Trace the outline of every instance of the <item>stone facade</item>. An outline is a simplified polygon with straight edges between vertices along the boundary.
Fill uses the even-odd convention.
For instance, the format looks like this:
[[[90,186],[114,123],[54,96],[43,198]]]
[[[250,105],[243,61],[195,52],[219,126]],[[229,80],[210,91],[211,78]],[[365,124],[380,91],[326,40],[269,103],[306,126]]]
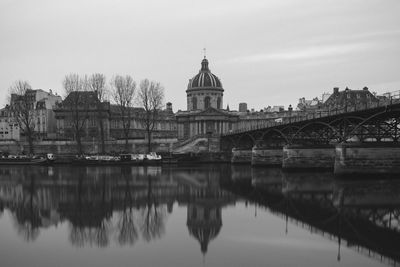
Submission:
[[[233,130],[238,120],[239,116],[236,112],[232,112],[223,109],[223,94],[224,90],[221,82],[217,76],[211,73],[208,66],[208,61],[205,57],[201,63],[201,68],[198,74],[193,77],[189,82],[186,92],[187,96],[187,111],[181,111],[176,114],[176,118],[179,140],[186,140],[197,136],[212,135],[217,135],[229,132]]]
[[[35,137],[39,139],[54,138],[56,134],[56,121],[55,116],[54,109],[58,103],[60,103],[62,99],[59,95],[53,94],[51,90],[47,92],[41,89],[34,90],[27,90],[25,95],[12,94],[11,97],[10,105],[4,109],[9,109],[8,117],[14,117],[13,113],[15,110],[16,105],[18,105],[20,101],[24,101],[28,99],[28,106],[30,110],[32,117],[32,121],[34,125]],[[23,128],[21,132],[23,135]]]
[[[18,123],[15,119],[11,114],[9,107],[8,105],[7,107],[0,110],[0,140],[14,140],[19,141],[20,139],[20,128]]]
[[[104,134],[105,140],[120,140],[125,138],[120,109],[117,105],[113,105],[108,102],[99,103],[95,92],[73,92],[55,109],[57,122],[57,139],[66,140],[75,140],[73,127],[74,123],[73,114],[79,114],[82,118],[81,124],[83,125],[81,134],[82,140],[91,141],[100,141],[100,118],[104,129]],[[152,138],[176,138],[177,134],[176,120],[172,110],[172,106],[169,102],[165,110],[160,111],[159,119],[155,122],[155,127]],[[129,139],[143,139],[147,138],[145,128],[143,122],[144,108],[132,107],[130,110],[130,122]],[[80,94],[82,100],[77,108],[72,107],[71,99],[75,93]]]

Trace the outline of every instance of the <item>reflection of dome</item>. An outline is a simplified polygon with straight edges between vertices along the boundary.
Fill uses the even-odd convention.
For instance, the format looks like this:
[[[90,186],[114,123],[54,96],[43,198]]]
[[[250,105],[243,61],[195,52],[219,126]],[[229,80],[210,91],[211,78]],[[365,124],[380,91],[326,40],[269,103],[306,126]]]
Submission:
[[[201,65],[202,65],[201,69],[198,74],[191,79],[190,78],[187,90],[192,90],[204,88],[210,89],[214,89],[223,90],[222,85],[219,79],[216,75],[212,74],[208,67],[208,61],[205,57],[202,61]]]
[[[212,240],[218,235],[220,230],[222,226],[221,211],[221,207],[215,206],[211,206],[199,204],[192,204],[188,206],[188,214],[187,223],[188,229],[190,234],[196,238],[199,242],[201,246],[201,250],[203,254],[207,252],[208,247],[208,243]]]

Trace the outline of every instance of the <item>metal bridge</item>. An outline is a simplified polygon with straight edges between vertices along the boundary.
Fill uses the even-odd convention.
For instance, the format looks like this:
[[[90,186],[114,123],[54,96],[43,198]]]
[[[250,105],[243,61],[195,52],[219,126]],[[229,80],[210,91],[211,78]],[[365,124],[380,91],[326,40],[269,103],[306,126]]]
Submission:
[[[221,150],[227,151],[233,148],[240,149],[250,149],[255,146],[266,147],[281,147],[285,145],[297,144],[310,145],[324,145],[346,142],[362,142],[397,143],[399,139],[400,105],[400,94],[394,94],[385,101],[369,104],[367,103],[349,106],[331,110],[319,110],[311,112],[307,112],[297,113],[279,120],[267,120],[253,121],[232,132],[225,134],[221,136]]]

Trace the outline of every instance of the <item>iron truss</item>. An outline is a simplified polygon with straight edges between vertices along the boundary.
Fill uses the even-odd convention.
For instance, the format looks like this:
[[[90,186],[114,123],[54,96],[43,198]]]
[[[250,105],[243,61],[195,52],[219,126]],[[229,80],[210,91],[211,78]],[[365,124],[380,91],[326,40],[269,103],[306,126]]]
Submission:
[[[327,145],[345,142],[373,142],[398,143],[400,136],[400,103],[368,109],[324,116],[309,116],[309,119],[289,118],[286,121],[278,123],[274,122],[265,126],[239,132],[224,134],[221,138],[221,150],[229,150],[233,148],[244,149],[250,149],[254,146],[267,147],[281,147],[285,145],[301,144],[306,145]]]

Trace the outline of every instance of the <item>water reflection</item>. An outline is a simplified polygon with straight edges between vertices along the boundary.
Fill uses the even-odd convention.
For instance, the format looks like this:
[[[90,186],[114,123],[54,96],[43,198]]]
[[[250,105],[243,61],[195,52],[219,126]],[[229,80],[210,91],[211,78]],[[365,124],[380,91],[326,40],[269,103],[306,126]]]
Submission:
[[[400,254],[398,250],[400,246],[400,181],[375,179],[376,180],[336,180],[331,173],[322,173],[304,172],[300,173],[284,172],[279,169],[252,169],[251,177],[245,176],[241,179],[237,178],[227,182],[224,186],[234,193],[252,201],[260,207],[264,207],[286,219],[286,234],[289,230],[288,222],[307,229],[311,232],[326,236],[338,243],[337,258],[340,262],[340,252],[341,246],[344,240],[347,247],[353,248],[358,252],[395,265],[400,261]],[[244,173],[244,166],[233,168],[233,173],[238,168],[240,173]]]
[[[187,205],[187,226],[190,234],[200,242],[201,251],[205,254],[209,242],[217,236],[222,225],[221,208],[235,201],[233,195],[222,190],[219,186],[221,168],[207,168],[207,171],[188,169],[173,169],[157,167],[126,167],[122,168],[112,167],[101,168],[91,167],[24,168],[16,167],[1,168],[0,179],[0,205],[11,211],[17,233],[27,241],[35,241],[40,234],[40,230],[65,221],[69,223],[70,232],[69,239],[71,244],[78,247],[89,246],[107,247],[113,239],[120,245],[134,245],[140,237],[147,242],[161,238],[165,233],[165,225],[169,214],[173,212],[173,205],[176,201],[181,205]]]
[[[287,173],[275,168],[251,168],[247,166],[211,165],[212,166],[168,168],[164,167],[38,167],[1,167],[0,172],[0,220],[6,211],[10,212],[16,232],[25,241],[34,242],[45,229],[63,223],[68,223],[68,236],[70,244],[77,247],[93,246],[98,247],[109,247],[113,242],[121,246],[132,246],[140,240],[150,242],[163,238],[166,233],[168,219],[173,212],[175,203],[186,208],[186,224],[189,235],[198,241],[200,250],[203,254],[207,253],[210,243],[220,235],[223,224],[223,210],[228,206],[242,201],[255,204],[256,209],[267,211],[284,219],[286,235],[291,231],[291,225],[302,228],[330,239],[337,244],[337,259],[341,260],[341,247],[344,245],[370,257],[374,257],[389,263],[397,263],[400,259],[398,249],[400,245],[400,181],[392,180],[336,180],[331,173]]]

